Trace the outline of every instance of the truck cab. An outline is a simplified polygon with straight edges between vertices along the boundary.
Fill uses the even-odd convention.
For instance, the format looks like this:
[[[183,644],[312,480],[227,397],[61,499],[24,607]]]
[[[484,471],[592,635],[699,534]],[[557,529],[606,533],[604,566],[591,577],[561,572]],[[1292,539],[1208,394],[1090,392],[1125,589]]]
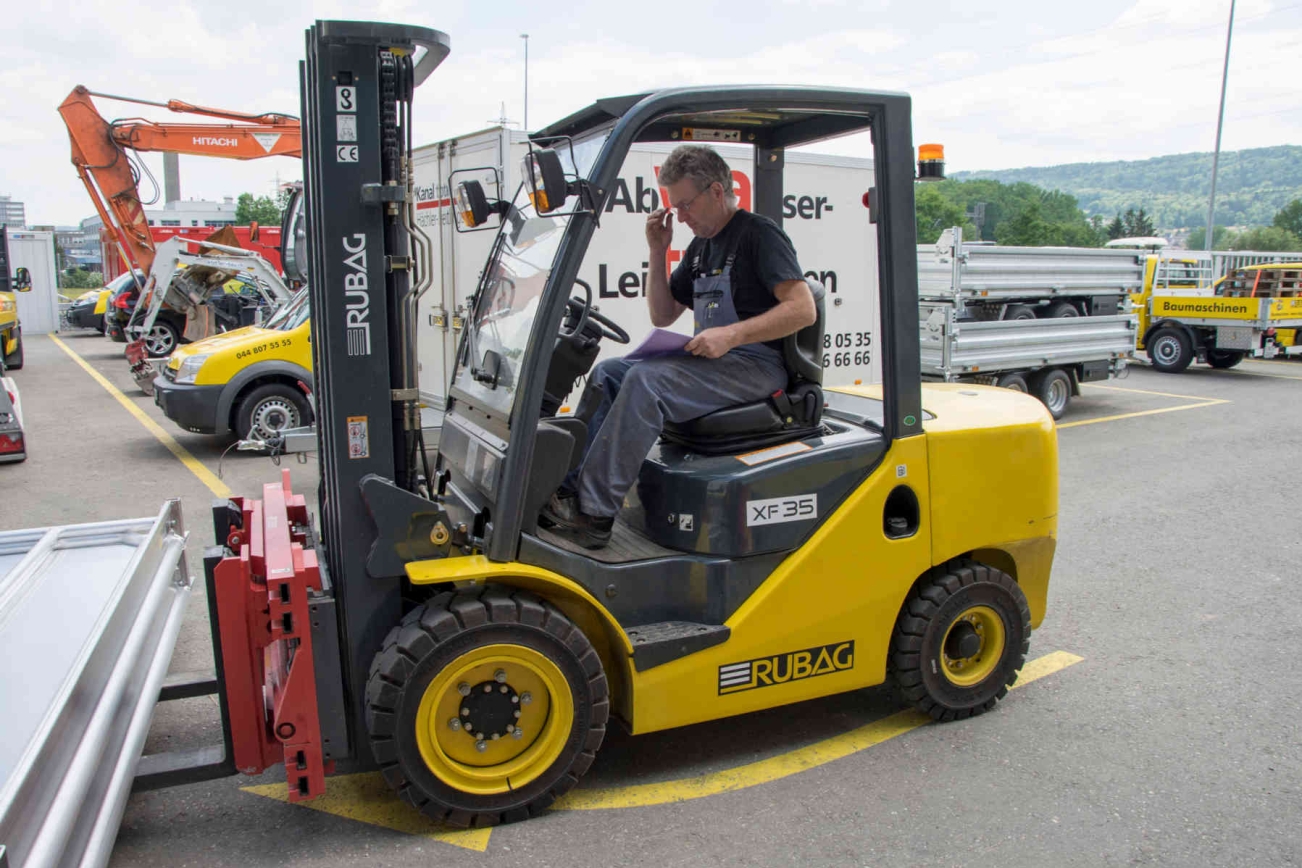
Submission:
[[[155,402],[180,428],[197,433],[223,435],[233,432],[241,439],[270,439],[285,430],[309,424],[313,418],[310,397],[313,382],[308,293],[303,289],[262,326],[248,326],[185,345],[172,352],[162,372],[153,381]]]

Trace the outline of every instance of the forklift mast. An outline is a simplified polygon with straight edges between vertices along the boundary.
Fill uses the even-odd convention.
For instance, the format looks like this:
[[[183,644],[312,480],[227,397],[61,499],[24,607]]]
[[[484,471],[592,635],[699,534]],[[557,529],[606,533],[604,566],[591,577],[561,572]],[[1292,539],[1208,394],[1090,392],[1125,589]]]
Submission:
[[[401,496],[418,488],[418,461],[423,459],[411,323],[419,273],[411,253],[410,183],[411,107],[413,92],[450,52],[448,35],[428,28],[367,22],[317,21],[306,33],[306,60],[300,68],[304,124],[304,161],[309,281],[320,460],[319,511],[326,580],[337,611],[343,696],[351,756],[356,756],[355,733],[364,733],[361,699],[370,662],[388,629],[401,618],[401,568],[368,572],[367,561],[377,534],[361,489],[364,478],[379,481],[389,495]]]

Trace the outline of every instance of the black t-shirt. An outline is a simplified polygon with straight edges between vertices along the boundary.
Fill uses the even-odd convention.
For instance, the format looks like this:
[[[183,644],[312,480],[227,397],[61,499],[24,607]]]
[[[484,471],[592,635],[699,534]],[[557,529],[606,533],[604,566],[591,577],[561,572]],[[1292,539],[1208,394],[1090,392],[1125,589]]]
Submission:
[[[729,252],[736,251],[731,274],[734,305],[740,319],[744,320],[764,313],[779,303],[772,290],[784,281],[805,279],[793,246],[784,231],[768,218],[739,209],[720,232],[712,238],[694,238],[670,278],[670,292],[677,302],[691,308],[693,301],[692,284],[697,275],[721,272]],[[780,339],[764,343],[780,351],[782,343]]]

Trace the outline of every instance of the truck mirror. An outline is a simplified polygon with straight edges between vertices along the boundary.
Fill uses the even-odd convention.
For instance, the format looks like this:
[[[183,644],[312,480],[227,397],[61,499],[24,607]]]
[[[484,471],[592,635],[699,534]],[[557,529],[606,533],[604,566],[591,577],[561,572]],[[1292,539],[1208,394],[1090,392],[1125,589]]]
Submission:
[[[455,211],[462,224],[468,229],[488,228],[487,223],[495,213],[500,214],[500,202],[490,203],[480,182],[476,180],[466,180],[457,184],[455,195]]]
[[[531,202],[538,214],[545,214],[564,206],[568,193],[568,187],[559,155],[552,148],[533,149],[524,159],[522,166],[522,176]]]
[[[31,290],[31,281],[29,269],[26,267],[19,267],[16,272],[12,282],[13,289],[23,292],[27,292]]]

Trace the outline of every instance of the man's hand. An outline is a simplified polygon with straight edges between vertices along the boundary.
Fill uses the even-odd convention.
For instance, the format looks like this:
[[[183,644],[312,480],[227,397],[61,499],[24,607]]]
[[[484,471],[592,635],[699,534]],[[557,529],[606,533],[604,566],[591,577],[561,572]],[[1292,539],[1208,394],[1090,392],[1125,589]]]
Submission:
[[[652,212],[647,219],[645,232],[649,246],[654,253],[660,253],[667,250],[672,242],[673,234],[673,214],[667,209],[661,208]]]
[[[685,345],[684,349],[693,355],[712,359],[720,358],[731,349],[738,345],[739,341],[734,328],[729,326],[704,329]]]

